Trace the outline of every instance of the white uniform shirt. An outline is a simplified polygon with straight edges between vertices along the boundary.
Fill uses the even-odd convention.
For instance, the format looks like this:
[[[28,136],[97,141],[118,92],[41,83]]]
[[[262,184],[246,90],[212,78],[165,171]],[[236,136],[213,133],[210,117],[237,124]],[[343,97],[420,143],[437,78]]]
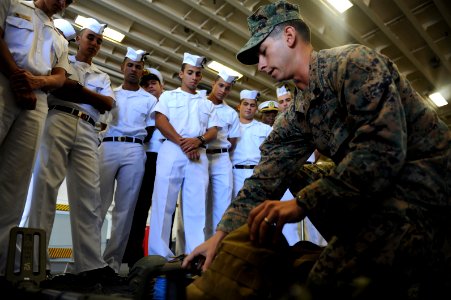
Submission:
[[[69,70],[67,41],[61,38],[61,35],[54,26],[53,22],[49,18],[43,11],[35,7],[33,1],[2,0],[0,3],[0,25],[4,31],[4,39],[17,65],[21,68],[29,70],[33,75],[50,75],[53,68],[59,67]]]
[[[221,128],[221,123],[216,113],[213,103],[198,93],[192,94],[185,92],[180,88],[170,91],[166,91],[162,93],[156,106],[155,107],[154,111],[159,112],[165,115],[178,134],[185,138],[196,137],[205,133],[207,128],[210,128],[216,126]]]
[[[232,153],[231,159],[233,165],[257,165],[260,160],[261,156],[259,147],[263,142],[272,130],[272,127],[268,125],[258,121],[254,119],[253,121],[247,124],[244,124],[240,122],[241,136],[238,140],[235,150]]]
[[[229,149],[231,144],[227,138],[237,138],[241,136],[240,129],[240,124],[237,111],[224,103],[222,104],[215,105],[215,109],[217,114],[219,118],[222,123],[222,126],[218,132],[217,138],[209,143],[207,148],[212,149],[226,148]]]
[[[141,88],[136,91],[125,90],[120,86],[114,90],[116,101],[116,106],[110,111],[105,113],[108,122],[104,137],[125,136],[138,138],[143,140],[147,135],[146,127],[155,126],[154,114],[151,113],[157,101],[155,97]]]
[[[99,70],[95,65],[77,61],[74,55],[69,57],[71,69],[69,72],[71,74],[70,79],[76,80],[82,83],[88,89],[99,94],[110,97],[115,98],[111,85],[110,77],[105,73]],[[82,103],[75,103],[58,99],[50,93],[48,100],[49,105],[62,105],[80,110],[88,114],[97,122],[99,120],[100,112],[90,104]]]

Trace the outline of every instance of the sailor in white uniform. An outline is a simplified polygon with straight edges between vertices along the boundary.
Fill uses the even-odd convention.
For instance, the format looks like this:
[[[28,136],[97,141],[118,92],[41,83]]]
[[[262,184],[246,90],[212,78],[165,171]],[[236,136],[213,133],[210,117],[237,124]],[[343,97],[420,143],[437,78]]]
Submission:
[[[277,100],[279,105],[279,109],[281,113],[285,111],[288,107],[292,101],[292,97],[290,89],[288,85],[286,84],[284,84],[276,88],[276,90]]]
[[[152,201],[152,196],[156,171],[156,164],[158,153],[164,138],[158,129],[155,129],[149,141],[144,141],[144,147],[147,155],[143,180],[138,198],[134,211],[133,220],[127,245],[124,255],[123,261],[128,263],[129,268],[133,267],[136,261],[144,257],[147,251],[144,251],[143,242],[145,235],[145,231],[151,205]],[[141,79],[140,84],[143,89],[157,98],[157,101],[164,90],[164,80],[161,72],[154,68],[146,68],[146,72]]]
[[[209,238],[214,232],[225,210],[231,202],[233,186],[233,180],[232,165],[230,155],[235,148],[238,137],[240,137],[240,125],[238,113],[223,101],[229,94],[238,77],[230,74],[225,70],[221,70],[213,83],[211,92],[207,98],[215,105],[216,112],[222,123],[222,127],[218,132],[217,138],[209,143],[206,150],[209,161],[209,172],[210,182],[208,191],[207,202],[206,238]]]
[[[75,42],[77,34],[74,28],[71,23],[67,20],[62,18],[57,18],[52,20],[55,26],[69,43],[71,42]]]
[[[155,123],[152,111],[157,101],[155,97],[141,88],[139,84],[144,70],[144,59],[147,54],[144,50],[135,50],[128,47],[126,56],[121,66],[121,70],[124,75],[123,85],[114,90],[116,101],[116,107],[109,112],[108,122],[102,142],[99,148],[100,152],[100,187],[102,203],[101,214],[103,221],[112,202],[114,193],[114,206],[112,210],[112,223],[111,236],[107,243],[103,256],[109,266],[119,273],[128,239],[135,207],[141,185],[145,167],[146,155],[143,143],[146,136],[151,136],[154,129]]]
[[[101,257],[101,232],[98,223],[100,212],[100,190],[97,133],[95,125],[99,118],[100,114],[112,108],[115,101],[109,76],[97,68],[92,62],[93,57],[97,54],[103,41],[103,34],[106,24],[100,24],[97,20],[90,18],[76,38],[78,49],[77,54],[69,57],[72,69],[71,74],[62,88],[50,94],[48,99],[49,111],[46,121],[41,145],[33,174],[31,204],[28,227],[43,228],[47,232],[46,241],[48,246],[55,216],[55,209],[59,188],[66,177],[68,199],[70,207],[70,212],[74,262],[74,272],[79,273],[107,266]],[[50,269],[49,262],[46,268]]]
[[[202,69],[205,58],[185,52],[179,77],[181,78],[181,87],[172,91],[167,91],[162,94],[156,107],[156,125],[166,139],[161,146],[157,160],[157,168],[151,207],[149,246],[148,244],[149,254],[170,258],[174,254],[169,247],[172,219],[179,193],[181,191],[181,202],[183,214],[183,223],[185,231],[185,252],[189,253],[205,240],[204,230],[206,212],[205,208],[208,183],[208,160],[205,149],[206,145],[217,137],[217,128],[221,125],[215,111],[213,103],[197,93],[196,89],[202,77]]]
[[[231,156],[233,167],[233,198],[235,198],[242,187],[246,178],[251,176],[254,168],[258,163],[261,157],[259,148],[271,131],[272,127],[254,119],[257,111],[257,103],[259,95],[259,92],[255,90],[242,90],[240,94],[239,115],[241,135],[238,139],[236,147]]]
[[[67,41],[69,45],[70,42],[75,42],[76,32],[74,28],[70,22],[61,18],[56,19],[52,19],[55,26],[60,32],[64,37]],[[32,188],[34,184],[30,183],[25,206],[19,226],[20,227],[26,227],[28,223],[30,207],[31,206]],[[30,181],[33,182],[33,174]]]
[[[0,226],[0,277],[5,275],[10,229],[19,224],[25,203],[34,163],[48,111],[46,90],[63,86],[68,67],[68,50],[67,43],[55,27],[51,19],[53,15],[62,11],[69,5],[71,1],[44,0],[24,1],[2,0],[0,4],[0,58],[2,66],[0,74],[0,194],[1,201]]]

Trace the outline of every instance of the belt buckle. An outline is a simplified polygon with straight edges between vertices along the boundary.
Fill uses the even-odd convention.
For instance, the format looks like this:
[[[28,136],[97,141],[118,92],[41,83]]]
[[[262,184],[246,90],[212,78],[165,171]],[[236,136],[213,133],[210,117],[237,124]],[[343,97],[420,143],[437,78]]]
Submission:
[[[117,139],[121,142],[125,142],[126,141],[126,137],[125,136],[121,136]]]
[[[81,111],[79,111],[77,115],[79,118],[85,121],[87,121],[89,117],[89,116]]]

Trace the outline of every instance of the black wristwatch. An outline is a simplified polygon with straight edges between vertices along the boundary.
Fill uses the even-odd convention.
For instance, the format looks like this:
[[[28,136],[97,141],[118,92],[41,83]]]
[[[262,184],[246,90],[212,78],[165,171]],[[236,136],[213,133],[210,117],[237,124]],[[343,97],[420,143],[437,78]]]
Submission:
[[[302,198],[300,194],[299,193],[296,197],[296,204],[305,211],[307,211],[307,207],[305,203],[302,200]]]
[[[201,142],[201,145],[205,145],[207,142],[207,141],[203,135],[201,135],[197,137]]]

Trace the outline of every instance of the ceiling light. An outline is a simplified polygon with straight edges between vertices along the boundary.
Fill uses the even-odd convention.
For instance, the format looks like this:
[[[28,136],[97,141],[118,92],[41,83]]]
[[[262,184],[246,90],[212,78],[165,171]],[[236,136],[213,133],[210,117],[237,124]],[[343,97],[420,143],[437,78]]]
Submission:
[[[431,94],[430,93],[429,98],[439,107],[449,104],[448,103],[444,97],[438,92],[435,93]]]
[[[106,38],[108,38],[112,40],[120,43],[125,37],[125,35],[113,29],[106,27],[103,34]]]
[[[327,0],[327,2],[335,8],[338,12],[342,13],[353,6],[353,5],[350,1],[346,0]]]
[[[106,38],[120,43],[124,39],[125,35],[115,30],[108,27],[106,27],[103,33],[103,36]],[[79,26],[81,28],[83,28],[86,23],[86,20],[87,18],[80,15],[79,14],[75,20],[75,24]]]
[[[213,60],[207,63],[207,67],[217,72],[218,73],[222,70],[228,71],[227,72],[227,73],[233,76],[237,76],[239,80],[242,76],[243,78],[243,74],[240,73],[228,67],[227,67],[220,63]]]

